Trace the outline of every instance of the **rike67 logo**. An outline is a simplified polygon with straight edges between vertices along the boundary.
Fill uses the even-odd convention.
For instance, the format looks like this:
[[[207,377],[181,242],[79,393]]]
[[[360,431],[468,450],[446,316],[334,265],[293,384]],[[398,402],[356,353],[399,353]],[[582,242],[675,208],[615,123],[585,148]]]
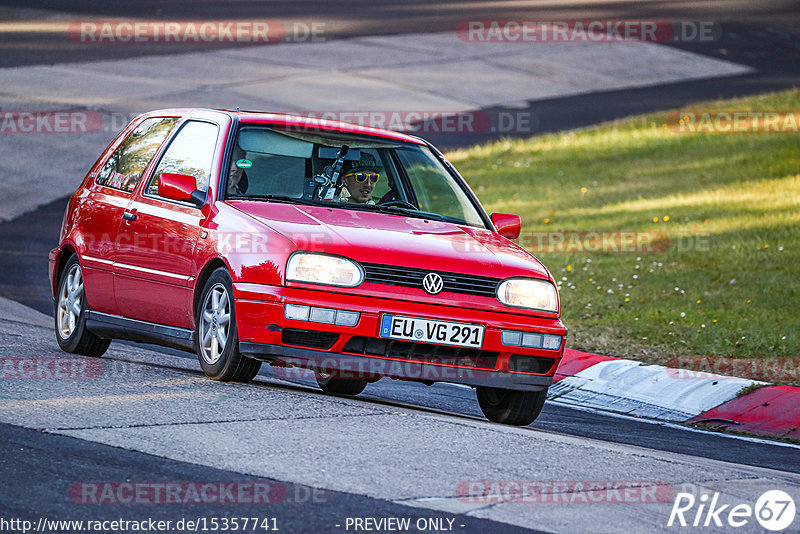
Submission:
[[[713,493],[713,495],[703,494],[698,497],[691,493],[678,493],[672,507],[667,526],[696,527],[718,527],[726,529],[742,527],[751,523],[754,518],[762,528],[771,531],[783,531],[793,524],[796,513],[795,502],[789,494],[780,490],[771,490],[762,494],[757,500],[754,507],[747,503],[731,504],[720,504],[720,492]]]

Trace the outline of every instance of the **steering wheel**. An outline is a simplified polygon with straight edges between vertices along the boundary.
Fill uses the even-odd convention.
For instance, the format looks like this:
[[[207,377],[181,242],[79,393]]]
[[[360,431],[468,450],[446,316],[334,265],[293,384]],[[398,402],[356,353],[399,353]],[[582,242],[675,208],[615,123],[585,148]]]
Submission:
[[[406,208],[415,210],[419,210],[419,208],[413,204],[404,200],[390,200],[385,202],[378,202],[377,206],[389,207],[394,206]]]

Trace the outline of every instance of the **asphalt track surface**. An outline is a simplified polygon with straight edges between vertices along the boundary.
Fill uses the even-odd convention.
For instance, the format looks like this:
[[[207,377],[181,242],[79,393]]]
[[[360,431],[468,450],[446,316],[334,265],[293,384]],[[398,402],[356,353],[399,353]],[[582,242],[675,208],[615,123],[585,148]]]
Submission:
[[[67,437],[48,434],[0,423],[0,442],[4,443],[0,466],[2,516],[20,518],[58,518],[76,520],[113,521],[121,518],[139,521],[148,518],[158,521],[221,517],[274,518],[279,532],[341,532],[346,518],[368,515],[372,517],[406,517],[415,522],[420,518],[451,518],[462,532],[511,533],[536,531],[463,515],[457,516],[412,508],[384,500],[291,484],[285,484],[272,480],[215,469]],[[174,503],[146,505],[119,504],[96,506],[86,505],[78,506],[70,498],[70,488],[76,481],[127,480],[134,474],[138,479],[152,483],[177,481],[201,484],[216,482],[224,484],[277,483],[285,487],[285,499],[269,504],[238,504],[233,510],[229,504],[180,504],[178,513]],[[42,457],[48,457],[47,468],[42,470]]]
[[[644,3],[596,2],[581,6],[549,4],[540,8],[485,1],[479,9],[471,2],[469,18],[516,19],[654,18],[721,21],[724,31],[719,42],[675,44],[687,50],[756,67],[756,74],[732,78],[612,92],[527,103],[538,118],[537,131],[553,131],[578,127],[641,112],[674,107],[709,98],[730,97],[800,86],[800,46],[797,3],[673,2]],[[230,472],[4,424],[0,425],[0,481],[0,510],[3,516],[46,516],[78,519],[146,516],[176,519],[176,510],[168,506],[133,509],[122,505],[98,510],[77,506],[65,498],[67,488],[79,475],[82,480],[122,480],[134,476],[140,480],[230,480]],[[577,410],[549,403],[532,427],[552,432],[796,473],[800,472],[798,449],[665,425]],[[331,37],[424,31],[444,31],[465,18],[462,2],[420,2],[390,3],[356,2],[333,3],[319,2],[228,2],[224,8],[224,18],[259,18],[331,21]],[[47,252],[55,245],[66,199],[60,199],[0,226],[0,294],[51,315],[52,302],[47,283]],[[328,490],[311,514],[306,502],[291,503],[269,511],[288,532],[342,532],[333,525],[346,516],[437,516],[437,512],[422,511],[378,499]],[[174,53],[174,48],[79,48],[66,45],[61,37],[44,34],[16,35],[0,34],[0,67]],[[446,386],[428,386],[383,380],[364,391],[362,403],[402,406],[457,418],[481,417],[472,391]],[[183,3],[118,2],[106,6],[99,2],[26,2],[2,2],[6,5],[74,12],[77,16],[188,18]],[[457,516],[467,532],[514,532],[523,529],[465,516]],[[219,5],[199,4],[192,7],[191,19],[222,18]],[[181,507],[181,516],[214,516],[229,512],[206,504],[199,508]],[[464,145],[464,139],[428,135],[432,141],[445,147]],[[296,381],[297,390],[309,395],[322,395],[310,381]],[[192,359],[194,355],[162,351]],[[482,141],[470,135],[469,143]],[[271,375],[265,364],[262,375]],[[249,477],[236,475],[238,481]]]

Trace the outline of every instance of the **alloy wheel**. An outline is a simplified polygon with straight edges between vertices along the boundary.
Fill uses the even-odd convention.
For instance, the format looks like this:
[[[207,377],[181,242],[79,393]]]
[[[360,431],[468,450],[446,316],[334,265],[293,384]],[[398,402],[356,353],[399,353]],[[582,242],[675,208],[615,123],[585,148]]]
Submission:
[[[57,332],[62,339],[68,339],[76,329],[82,310],[84,294],[84,287],[82,273],[80,266],[76,264],[71,267],[67,274],[65,282],[62,287],[59,297],[57,312]]]
[[[200,326],[201,352],[204,359],[208,364],[213,365],[220,359],[227,343],[230,330],[231,306],[227,288],[219,282],[209,291],[203,304]]]

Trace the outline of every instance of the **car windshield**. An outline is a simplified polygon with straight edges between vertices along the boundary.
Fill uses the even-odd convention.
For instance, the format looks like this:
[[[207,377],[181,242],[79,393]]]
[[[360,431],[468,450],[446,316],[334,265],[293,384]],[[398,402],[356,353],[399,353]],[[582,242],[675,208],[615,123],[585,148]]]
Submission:
[[[425,146],[364,136],[317,130],[294,131],[254,125],[242,125],[238,133],[224,187],[226,199],[241,199],[325,205],[331,207],[380,211],[435,219],[485,228],[479,209],[440,160]]]

